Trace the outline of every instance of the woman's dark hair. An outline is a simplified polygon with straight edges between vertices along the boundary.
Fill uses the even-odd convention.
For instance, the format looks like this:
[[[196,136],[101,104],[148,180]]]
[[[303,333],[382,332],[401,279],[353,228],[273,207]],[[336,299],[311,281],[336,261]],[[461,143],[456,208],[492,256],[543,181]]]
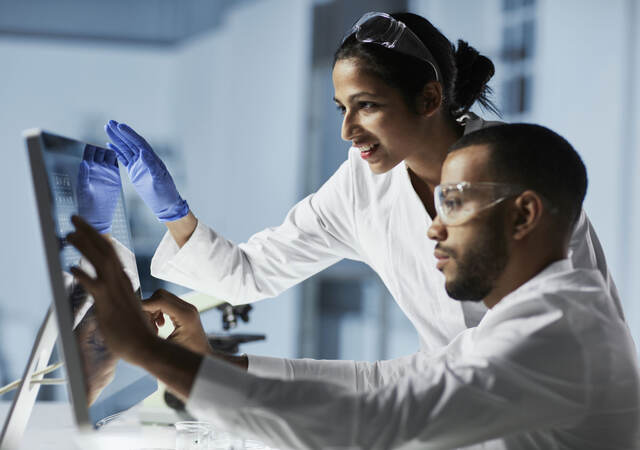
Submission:
[[[425,45],[429,49],[437,63],[441,76],[440,82],[443,88],[443,106],[453,118],[457,118],[467,112],[477,100],[486,109],[499,115],[497,108],[489,98],[492,91],[487,83],[494,74],[494,66],[490,59],[482,55],[464,41],[459,40],[457,48],[435,27],[426,19],[413,13],[395,13],[390,15],[405,24]],[[372,43],[361,43],[352,35],[342,43],[334,55],[334,64],[341,59],[356,58],[365,69],[372,72],[384,81],[402,92],[409,107],[415,110],[415,100],[422,91],[425,84],[436,79],[433,71],[424,61]]]

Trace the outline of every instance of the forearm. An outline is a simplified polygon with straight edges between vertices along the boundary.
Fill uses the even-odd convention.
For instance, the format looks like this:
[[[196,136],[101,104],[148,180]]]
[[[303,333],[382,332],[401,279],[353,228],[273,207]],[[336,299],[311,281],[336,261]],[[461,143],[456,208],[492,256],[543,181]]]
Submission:
[[[139,352],[130,359],[130,362],[143,368],[167,385],[171,391],[185,401],[188,397],[202,361],[203,356],[177,344],[164,340],[160,338],[154,337],[144,346],[144,350]]]
[[[223,299],[233,304],[241,304],[275,296],[292,286],[345,257],[355,259],[360,258],[353,249],[339,241],[323,227],[324,221],[319,219],[307,198],[295,207],[280,226],[264,230],[255,234],[245,243],[235,244],[201,223],[197,224],[188,241],[181,247],[171,231],[165,235],[152,259],[151,272],[153,276]]]
[[[180,219],[174,221],[164,222],[176,243],[180,248],[187,242],[193,233],[198,223],[197,219],[193,213],[190,210],[187,215]]]
[[[145,350],[139,353],[131,362],[142,367],[168,386],[170,390],[186,401],[188,397],[202,360],[203,356],[180,345],[160,338],[154,338],[145,346]],[[212,350],[210,355],[244,370],[247,370],[247,357],[231,355]]]
[[[248,357],[245,355],[233,355],[225,353],[211,348],[210,355],[214,357],[225,361],[241,369],[246,371],[248,368]]]

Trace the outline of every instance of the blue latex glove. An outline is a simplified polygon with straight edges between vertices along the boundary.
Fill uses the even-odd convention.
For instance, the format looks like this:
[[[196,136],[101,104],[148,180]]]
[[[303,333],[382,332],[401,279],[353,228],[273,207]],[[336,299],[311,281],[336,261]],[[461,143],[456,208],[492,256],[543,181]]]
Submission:
[[[120,198],[121,186],[121,180],[115,152],[105,149],[90,145],[86,145],[83,155],[83,159],[79,167],[77,189],[78,213],[100,233],[110,233],[114,212]]]
[[[104,129],[113,143],[106,144],[116,152],[118,159],[127,169],[131,181],[138,193],[160,221],[164,222],[177,220],[187,215],[189,211],[188,203],[182,199],[177,190],[174,182],[166,167],[147,142],[131,128],[125,124],[110,120]]]

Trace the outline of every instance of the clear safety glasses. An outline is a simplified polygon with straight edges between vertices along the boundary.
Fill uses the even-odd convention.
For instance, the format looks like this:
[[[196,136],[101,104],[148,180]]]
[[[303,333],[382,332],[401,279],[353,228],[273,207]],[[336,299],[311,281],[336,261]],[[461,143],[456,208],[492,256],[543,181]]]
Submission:
[[[471,219],[478,213],[494,206],[510,197],[520,194],[524,189],[517,185],[502,183],[480,182],[461,182],[457,183],[447,183],[436,186],[434,196],[436,211],[442,223],[448,226],[456,226],[461,225]]]
[[[356,38],[359,42],[366,43],[373,43],[422,60],[429,64],[432,68],[434,72],[436,81],[439,81],[440,77],[436,62],[429,50],[417,36],[402,22],[395,19],[386,13],[378,12],[368,12],[361,17],[343,38],[342,43],[354,33]]]

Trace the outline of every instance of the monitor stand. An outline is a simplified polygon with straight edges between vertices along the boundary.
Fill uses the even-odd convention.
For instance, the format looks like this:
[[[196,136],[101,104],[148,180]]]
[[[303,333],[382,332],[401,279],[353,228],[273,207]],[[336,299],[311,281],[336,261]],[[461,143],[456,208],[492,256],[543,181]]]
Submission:
[[[9,450],[19,448],[21,439],[25,430],[41,384],[31,382],[33,374],[47,367],[51,355],[58,335],[58,331],[53,306],[50,306],[37,336],[21,382],[16,393],[10,410],[6,418],[0,439],[0,450]],[[44,375],[35,376],[35,380],[43,379]]]

